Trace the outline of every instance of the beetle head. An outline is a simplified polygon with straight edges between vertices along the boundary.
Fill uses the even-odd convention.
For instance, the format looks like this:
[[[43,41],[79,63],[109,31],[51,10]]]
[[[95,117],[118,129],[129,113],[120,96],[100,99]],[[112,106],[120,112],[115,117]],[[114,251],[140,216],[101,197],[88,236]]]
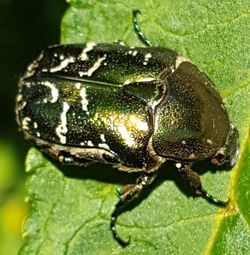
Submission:
[[[238,132],[234,125],[232,124],[231,123],[227,138],[226,142],[215,154],[210,161],[214,164],[218,166],[225,166],[232,167],[235,165],[239,152],[239,147]]]

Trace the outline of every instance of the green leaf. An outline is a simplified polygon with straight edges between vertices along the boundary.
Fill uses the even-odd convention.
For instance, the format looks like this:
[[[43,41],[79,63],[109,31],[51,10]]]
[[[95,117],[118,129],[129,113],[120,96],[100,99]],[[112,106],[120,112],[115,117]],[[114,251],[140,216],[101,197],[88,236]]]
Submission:
[[[222,171],[214,173],[208,171],[201,176],[203,185],[211,194],[222,199],[230,198],[230,204],[225,208],[219,208],[206,202],[200,198],[194,199],[180,189],[173,181],[168,171],[168,164],[164,166],[168,180],[156,186],[148,196],[132,210],[120,215],[117,225],[119,234],[125,238],[131,236],[131,244],[123,249],[113,239],[109,228],[110,216],[118,199],[116,191],[120,184],[126,183],[126,177],[122,174],[117,174],[109,166],[95,165],[84,168],[68,168],[62,172],[56,166],[45,158],[36,149],[31,149],[27,157],[26,168],[29,173],[27,184],[27,199],[31,206],[30,215],[24,223],[24,242],[19,254],[162,254],[248,254],[250,247],[250,209],[249,205],[250,197],[249,189],[250,181],[250,145],[249,141],[250,105],[250,77],[249,67],[250,45],[250,8],[248,0],[232,0],[214,1],[200,0],[188,1],[184,0],[124,1],[113,0],[107,1],[68,0],[70,7],[64,17],[62,25],[62,43],[76,43],[89,41],[104,42],[112,42],[120,39],[131,45],[141,45],[132,30],[131,9],[140,9],[143,14],[139,16],[141,27],[153,44],[170,48],[187,57],[208,74],[220,91],[225,101],[231,119],[236,125],[240,134],[240,148],[241,152],[236,165],[231,171]],[[78,170],[82,178],[73,178]]]

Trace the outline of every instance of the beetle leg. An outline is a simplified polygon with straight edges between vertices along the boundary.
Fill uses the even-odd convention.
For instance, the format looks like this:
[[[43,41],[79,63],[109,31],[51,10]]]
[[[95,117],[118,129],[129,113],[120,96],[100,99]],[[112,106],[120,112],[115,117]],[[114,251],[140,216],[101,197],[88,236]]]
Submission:
[[[142,43],[149,47],[153,46],[152,45],[151,43],[144,34],[141,30],[139,24],[137,17],[138,14],[140,14],[142,13],[138,10],[133,10],[132,12],[133,18],[133,22],[134,30],[137,36]]]
[[[177,168],[179,173],[185,182],[193,189],[194,189],[196,195],[201,196],[205,199],[211,203],[216,204],[216,205],[225,207],[227,205],[228,201],[227,202],[219,200],[215,198],[206,192],[207,191],[203,189],[200,179],[200,176],[195,172],[191,169],[191,165],[185,164],[187,165],[183,165],[180,163],[176,163],[176,168]]]
[[[120,195],[120,199],[116,205],[114,210],[111,216],[111,219],[110,228],[112,232],[114,238],[120,245],[124,247],[128,245],[130,242],[130,238],[127,240],[123,240],[118,234],[116,230],[116,222],[118,217],[126,208],[128,204],[140,195],[143,190],[153,182],[156,177],[156,174],[149,174],[147,173],[138,178],[137,183],[134,185],[130,185]]]

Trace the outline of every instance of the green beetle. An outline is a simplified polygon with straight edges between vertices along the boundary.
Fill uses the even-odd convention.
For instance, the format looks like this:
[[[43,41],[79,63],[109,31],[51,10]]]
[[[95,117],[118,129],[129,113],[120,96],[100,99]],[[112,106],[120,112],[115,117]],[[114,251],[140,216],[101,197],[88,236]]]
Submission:
[[[238,154],[238,131],[230,122],[223,102],[217,90],[209,78],[188,60],[169,49],[158,47],[153,47],[141,31],[138,24],[137,17],[138,11],[133,11],[134,28],[139,38],[147,47],[129,47],[120,42],[111,44],[98,44],[92,43],[54,46],[44,50],[41,54],[27,69],[19,84],[19,92],[17,98],[17,121],[27,139],[33,140],[39,149],[51,157],[65,164],[82,165],[95,161],[113,164],[121,171],[132,172],[141,172],[141,176],[135,185],[126,190],[122,193],[111,218],[111,228],[114,238],[123,246],[127,245],[129,241],[125,241],[116,233],[115,224],[118,216],[124,210],[128,203],[140,194],[157,177],[159,167],[166,161],[173,161],[180,175],[194,190],[195,194],[201,196],[219,205],[225,205],[225,202],[215,199],[203,189],[198,174],[191,169],[193,163],[210,158],[212,163],[219,166],[225,164],[234,165]]]

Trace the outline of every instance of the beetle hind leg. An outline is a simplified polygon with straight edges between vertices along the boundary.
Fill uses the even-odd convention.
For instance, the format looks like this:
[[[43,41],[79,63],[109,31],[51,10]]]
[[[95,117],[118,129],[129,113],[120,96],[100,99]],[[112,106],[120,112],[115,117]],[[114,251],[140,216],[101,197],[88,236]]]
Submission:
[[[120,199],[116,205],[111,217],[110,229],[111,229],[114,239],[123,247],[127,246],[130,242],[130,238],[127,240],[122,239],[119,235],[116,230],[116,222],[119,215],[123,213],[126,209],[127,205],[141,194],[144,189],[148,186],[155,180],[156,176],[156,174],[144,174],[140,177],[139,177],[136,184],[128,186],[130,188],[126,188],[120,195]]]
[[[185,164],[186,165],[182,165],[181,163],[176,163],[176,168],[177,168],[180,175],[185,182],[194,190],[196,195],[199,196],[203,197],[205,199],[209,202],[215,204],[215,205],[225,207],[228,203],[228,201],[225,201],[219,200],[215,198],[211,195],[204,189],[203,188],[200,180],[200,176],[195,172],[191,169],[191,165]]]

